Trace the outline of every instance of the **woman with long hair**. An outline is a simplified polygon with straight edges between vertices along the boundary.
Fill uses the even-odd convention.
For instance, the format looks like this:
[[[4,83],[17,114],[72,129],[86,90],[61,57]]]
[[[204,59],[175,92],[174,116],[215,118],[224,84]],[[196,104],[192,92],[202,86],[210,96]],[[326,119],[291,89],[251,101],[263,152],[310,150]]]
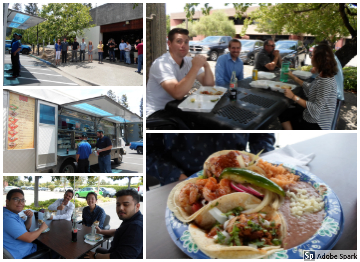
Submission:
[[[103,50],[104,46],[102,42],[102,40],[100,40],[99,43],[98,47],[96,48],[98,48],[99,60],[99,64],[102,64],[103,58]]]
[[[284,93],[286,97],[296,102],[296,107],[288,109],[279,116],[282,127],[286,130],[298,129],[305,130],[329,130],[333,120],[336,106],[337,92],[337,84],[334,76],[338,73],[337,64],[331,48],[327,45],[321,44],[315,47],[311,61],[312,64],[316,69],[319,74],[312,83],[305,82],[293,75],[290,71],[287,75],[302,87],[306,98],[301,98],[293,94],[293,93],[290,89],[286,89]]]
[[[88,50],[88,55],[89,59],[88,57],[88,62],[92,62],[93,58],[93,45],[92,41],[89,41]]]
[[[55,45],[56,56],[55,59],[56,65],[60,64],[60,56],[62,48],[61,45],[61,41],[62,40],[58,39],[56,44]]]

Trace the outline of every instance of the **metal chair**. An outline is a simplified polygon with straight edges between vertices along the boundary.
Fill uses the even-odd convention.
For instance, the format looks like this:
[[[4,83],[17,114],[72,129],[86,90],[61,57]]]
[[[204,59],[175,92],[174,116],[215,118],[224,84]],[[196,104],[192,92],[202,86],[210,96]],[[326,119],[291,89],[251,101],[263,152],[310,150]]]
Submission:
[[[51,258],[50,254],[50,250],[39,250],[29,255],[24,257],[23,259],[38,259],[42,257],[48,253],[49,259]],[[14,259],[14,258],[8,250],[4,247],[3,248],[3,258],[6,259]]]
[[[336,130],[340,114],[340,109],[343,101],[338,99],[337,99],[335,111],[334,118],[331,126],[331,130]]]

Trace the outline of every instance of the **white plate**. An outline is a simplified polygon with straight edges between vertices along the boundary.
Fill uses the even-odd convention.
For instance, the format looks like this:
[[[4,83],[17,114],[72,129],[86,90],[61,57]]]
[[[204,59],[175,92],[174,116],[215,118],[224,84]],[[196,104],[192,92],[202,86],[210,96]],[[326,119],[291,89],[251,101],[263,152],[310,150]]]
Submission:
[[[256,88],[260,88],[267,89],[269,86],[269,82],[270,82],[272,81],[264,80],[258,80],[250,82],[249,86],[250,85],[252,87]]]
[[[224,95],[228,90],[228,88],[226,88],[218,86],[212,87],[206,86],[202,86],[194,92],[193,95],[207,96],[210,97],[220,97]],[[212,95],[202,94],[200,93],[204,91],[206,91],[214,93],[218,91],[224,92],[220,95]]]
[[[267,79],[272,79],[276,77],[276,75],[274,73],[261,71],[259,72],[258,73],[258,78]]]
[[[290,86],[292,91],[293,90],[296,88],[296,85],[280,82],[269,81],[269,87],[270,87],[272,91],[277,91],[283,93],[284,93],[284,89],[280,88],[284,85]]]
[[[203,95],[190,95],[177,107],[183,111],[190,112],[202,112],[206,113],[211,112],[219,100],[220,100],[221,96]],[[210,101],[213,100],[218,100],[214,102]],[[192,100],[194,99],[195,101]]]
[[[312,75],[312,73],[310,72],[298,70],[294,71],[293,70],[292,74],[302,79],[307,79],[311,77]]]
[[[48,228],[46,229],[41,233],[45,233],[50,231],[50,228]],[[36,228],[34,231],[38,230],[40,228]]]

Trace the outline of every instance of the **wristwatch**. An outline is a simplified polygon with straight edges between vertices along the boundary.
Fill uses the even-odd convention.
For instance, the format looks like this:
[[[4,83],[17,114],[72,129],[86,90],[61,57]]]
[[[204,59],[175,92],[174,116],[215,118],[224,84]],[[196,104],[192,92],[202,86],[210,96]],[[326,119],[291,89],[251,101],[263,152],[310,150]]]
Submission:
[[[300,99],[298,96],[295,96],[295,102],[298,102]]]

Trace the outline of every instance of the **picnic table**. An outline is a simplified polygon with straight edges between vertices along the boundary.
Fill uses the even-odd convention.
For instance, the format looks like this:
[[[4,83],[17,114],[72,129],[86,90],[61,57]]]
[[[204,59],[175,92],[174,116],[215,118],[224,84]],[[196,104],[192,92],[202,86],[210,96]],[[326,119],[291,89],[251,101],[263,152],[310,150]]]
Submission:
[[[86,226],[77,224],[77,228],[81,228],[81,230],[78,230],[77,237],[77,242],[71,242],[72,233],[72,222],[65,220],[46,220],[44,221],[50,229],[50,231],[41,234],[37,239],[39,241],[50,249],[54,251],[64,258],[67,259],[74,259],[82,257],[86,253],[94,248],[98,246],[109,238],[104,236],[103,240],[98,242],[94,245],[91,245],[84,242],[84,236],[89,233],[91,233],[91,227]],[[32,218],[32,223],[30,231],[35,231],[35,229],[39,227],[37,218],[36,220],[34,214]]]
[[[253,80],[249,77],[242,80],[238,81],[237,94],[237,101],[230,101],[230,97],[227,92],[218,102],[212,111],[208,113],[190,112],[185,112],[178,108],[179,104],[186,99],[171,101],[166,105],[165,110],[180,118],[190,129],[203,130],[250,130],[267,129],[267,126],[272,122],[285,110],[295,102],[285,97],[283,93],[264,89],[254,88],[249,85]],[[302,91],[301,87],[294,81],[289,78],[287,83],[295,85],[294,94],[299,95]],[[276,77],[270,81],[280,81],[280,72],[274,72]],[[309,82],[314,79],[308,79]]]
[[[357,214],[356,210],[357,202],[357,170],[356,166],[357,160],[356,148],[357,142],[357,133],[337,134],[332,133],[291,145],[298,152],[306,155],[311,153],[315,153],[315,159],[309,163],[310,172],[324,181],[336,194],[341,202],[345,221],[343,232],[338,242],[333,248],[333,250],[357,250],[357,236],[356,232],[357,222]],[[175,182],[164,186],[148,191],[146,195],[147,199],[147,230],[146,234],[147,242],[147,259],[178,259],[189,258],[186,254],[182,252],[172,240],[166,228],[165,213],[167,199],[172,188],[180,182]],[[273,151],[267,153],[269,156]]]

